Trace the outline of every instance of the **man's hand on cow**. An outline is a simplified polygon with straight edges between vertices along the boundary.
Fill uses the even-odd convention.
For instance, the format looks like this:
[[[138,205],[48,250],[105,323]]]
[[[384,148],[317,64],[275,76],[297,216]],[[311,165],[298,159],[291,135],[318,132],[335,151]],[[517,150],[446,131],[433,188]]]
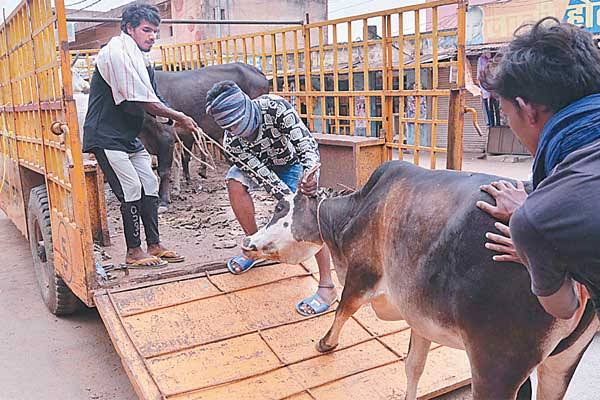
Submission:
[[[527,197],[527,192],[525,191],[523,182],[517,180],[517,186],[515,187],[512,183],[502,180],[497,182],[493,182],[488,185],[483,185],[479,188],[490,195],[495,200],[496,204],[495,206],[485,201],[478,201],[476,204],[477,207],[486,212],[496,219],[504,223],[508,223],[514,211],[522,205]]]
[[[317,164],[304,173],[299,186],[299,189],[301,193],[307,196],[312,197],[316,196],[318,189],[318,181],[316,176],[320,164]]]
[[[199,128],[195,121],[190,117],[182,113],[181,114],[180,118],[176,120],[176,126],[177,126],[185,130],[190,132],[195,131],[197,131]]]
[[[511,238],[510,229],[507,225],[496,221],[495,226],[502,234],[498,234],[490,232],[486,232],[486,237],[489,241],[484,245],[488,249],[502,254],[499,255],[494,255],[492,260],[500,262],[514,262],[524,264],[520,257],[518,255]]]
[[[301,180],[300,185],[300,192],[307,196],[312,197],[316,195],[318,188],[318,184],[316,179],[307,179],[305,175]]]

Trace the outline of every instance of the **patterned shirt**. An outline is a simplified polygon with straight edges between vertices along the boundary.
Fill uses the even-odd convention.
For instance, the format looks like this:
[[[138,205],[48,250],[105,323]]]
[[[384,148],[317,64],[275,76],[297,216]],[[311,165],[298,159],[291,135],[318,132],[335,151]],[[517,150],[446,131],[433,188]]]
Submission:
[[[225,131],[224,140],[224,148],[238,158],[231,161],[243,171],[249,174],[253,179],[276,197],[281,198],[283,194],[289,194],[290,190],[284,182],[272,171],[271,167],[290,166],[299,162],[305,171],[318,163],[320,159],[317,143],[291,104],[281,97],[273,94],[268,94],[253,100],[261,106],[262,122],[256,137],[251,140],[231,135],[228,131]],[[258,180],[255,175],[244,165],[240,161],[251,167],[263,179]]]

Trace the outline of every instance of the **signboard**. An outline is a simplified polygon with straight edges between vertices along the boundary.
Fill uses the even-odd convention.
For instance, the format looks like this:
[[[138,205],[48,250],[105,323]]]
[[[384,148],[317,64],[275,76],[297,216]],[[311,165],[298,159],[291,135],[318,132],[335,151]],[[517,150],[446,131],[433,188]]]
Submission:
[[[575,25],[580,26],[593,33],[600,33],[600,0],[570,0],[568,5],[565,11],[563,19],[564,21]]]

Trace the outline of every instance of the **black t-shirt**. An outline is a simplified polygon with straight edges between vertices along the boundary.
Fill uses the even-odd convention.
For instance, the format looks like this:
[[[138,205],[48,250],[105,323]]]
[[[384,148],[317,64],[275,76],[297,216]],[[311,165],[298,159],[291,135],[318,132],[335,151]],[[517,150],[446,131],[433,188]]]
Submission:
[[[566,276],[570,276],[581,283],[585,284],[593,298],[598,299],[600,295],[600,140],[572,153],[557,166],[551,175],[542,181],[535,191],[530,194],[525,202],[513,215],[510,222],[511,235],[518,253],[527,265],[531,276],[533,293],[539,296],[548,296],[555,293],[561,286]]]
[[[96,68],[94,72],[90,86],[90,93],[88,107],[84,125],[83,146],[83,152],[90,152],[96,148],[123,151],[129,153],[134,153],[142,150],[143,146],[138,137],[142,127],[145,113],[140,104],[124,101],[120,105],[116,105],[113,98],[111,88]],[[154,69],[150,66],[148,70],[151,82],[157,95],[162,100],[156,89],[154,74]]]

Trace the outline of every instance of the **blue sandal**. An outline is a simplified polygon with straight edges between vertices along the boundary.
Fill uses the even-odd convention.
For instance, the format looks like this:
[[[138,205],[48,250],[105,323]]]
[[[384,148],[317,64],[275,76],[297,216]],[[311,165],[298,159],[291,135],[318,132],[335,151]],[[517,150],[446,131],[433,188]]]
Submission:
[[[248,271],[253,267],[263,261],[259,259],[257,260],[253,260],[248,258],[242,255],[229,259],[227,263],[227,267],[230,272],[235,275],[239,275],[244,273]],[[240,269],[239,271],[234,268],[234,263],[238,265]]]
[[[331,306],[331,304],[327,304],[321,296],[317,292],[311,296],[299,302],[296,306],[296,311],[303,316],[308,317],[322,314],[326,312]],[[312,309],[314,313],[308,313],[303,310],[301,306],[308,306]]]

